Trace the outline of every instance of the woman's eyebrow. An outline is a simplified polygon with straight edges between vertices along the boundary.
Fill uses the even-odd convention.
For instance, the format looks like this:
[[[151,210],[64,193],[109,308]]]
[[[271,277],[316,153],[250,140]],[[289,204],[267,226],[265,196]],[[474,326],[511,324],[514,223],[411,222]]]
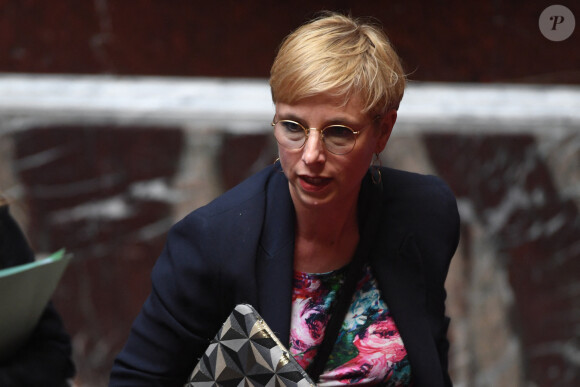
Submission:
[[[292,113],[288,113],[284,114],[277,113],[276,117],[277,116],[279,120],[290,120],[295,121],[301,124],[302,124],[303,120],[299,117],[296,115]]]
[[[343,125],[351,127],[352,126],[362,126],[363,124],[359,122],[355,121],[352,120],[345,117],[336,117],[336,118],[326,121],[326,126],[331,125]]]
[[[343,125],[351,127],[355,127],[362,126],[363,123],[356,122],[346,117],[342,116],[338,116],[330,119],[325,120],[323,127],[334,125]],[[309,127],[303,119],[295,114],[290,112],[291,113],[277,113],[276,116],[279,120],[291,120],[301,124],[305,127]]]
[[[360,128],[365,126],[368,124],[363,120],[362,122],[359,120],[347,117],[348,116],[338,116],[333,118],[326,121],[325,122],[325,126],[336,125],[341,125],[346,126],[352,128]]]

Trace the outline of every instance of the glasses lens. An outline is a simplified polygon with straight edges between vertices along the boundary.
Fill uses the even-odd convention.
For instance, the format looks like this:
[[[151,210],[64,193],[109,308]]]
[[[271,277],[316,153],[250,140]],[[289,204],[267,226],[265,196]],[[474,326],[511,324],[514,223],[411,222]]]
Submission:
[[[304,144],[306,136],[304,128],[299,124],[293,121],[281,120],[275,124],[274,129],[274,134],[279,144],[290,149],[296,149],[300,148]]]
[[[339,125],[334,125],[326,128],[323,130],[325,144],[328,150],[333,153],[338,154],[344,154],[350,152],[353,148],[356,140],[356,136],[354,132],[349,128],[345,126]]]

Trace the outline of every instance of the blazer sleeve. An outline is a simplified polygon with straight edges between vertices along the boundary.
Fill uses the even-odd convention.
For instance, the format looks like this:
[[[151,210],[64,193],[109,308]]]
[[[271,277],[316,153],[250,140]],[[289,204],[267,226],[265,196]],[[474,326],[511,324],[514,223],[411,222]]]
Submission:
[[[72,351],[70,338],[64,329],[61,319],[52,304],[50,302],[45,309],[35,329],[26,344],[12,357],[0,365],[0,386],[6,387],[17,386],[64,386],[68,385],[67,381],[74,376],[75,369],[72,360]]]
[[[424,221],[419,232],[421,236],[416,239],[423,260],[426,289],[426,303],[429,321],[435,339],[444,378],[444,383],[447,387],[452,385],[448,370],[448,354],[449,350],[448,331],[450,320],[446,313],[445,303],[447,294],[445,284],[450,264],[458,245],[460,233],[460,220],[455,197],[449,187],[440,179],[430,176],[429,178],[433,184],[429,192],[429,199],[425,201],[424,214]]]
[[[165,246],[153,269],[151,277],[152,287],[151,292],[134,323],[125,346],[114,362],[110,378],[110,386],[183,386],[197,362],[235,305],[240,302],[256,303],[257,299],[256,269],[255,263],[264,217],[264,187],[272,172],[266,170],[220,196],[209,204],[194,211],[170,229]]]
[[[110,386],[182,386],[191,372],[198,359],[209,344],[209,340],[216,332],[221,317],[215,306],[220,304],[219,267],[215,266],[207,247],[216,248],[215,239],[208,230],[207,221],[194,212],[177,224],[169,232],[166,244],[152,271],[152,290],[135,321],[125,346],[114,362],[110,378]]]
[[[385,200],[383,204],[385,213],[383,241],[384,251],[387,257],[377,268],[383,280],[384,293],[390,297],[387,303],[392,309],[404,340],[408,348],[415,385],[443,386],[452,384],[448,373],[448,357],[449,345],[447,334],[450,319],[446,316],[445,302],[446,298],[445,282],[452,257],[456,250],[459,239],[459,217],[456,200],[448,185],[437,177],[387,169],[383,173]]]

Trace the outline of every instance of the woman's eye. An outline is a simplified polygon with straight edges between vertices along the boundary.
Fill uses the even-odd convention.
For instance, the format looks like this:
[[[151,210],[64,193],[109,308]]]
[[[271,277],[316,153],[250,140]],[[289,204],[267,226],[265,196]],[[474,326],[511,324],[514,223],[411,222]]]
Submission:
[[[353,135],[353,134],[352,130],[347,127],[339,125],[334,125],[336,126],[331,126],[327,127],[324,131],[325,137],[342,138],[349,137]]]
[[[286,131],[291,132],[303,132],[303,130],[301,126],[298,123],[290,121],[281,121],[281,123]]]

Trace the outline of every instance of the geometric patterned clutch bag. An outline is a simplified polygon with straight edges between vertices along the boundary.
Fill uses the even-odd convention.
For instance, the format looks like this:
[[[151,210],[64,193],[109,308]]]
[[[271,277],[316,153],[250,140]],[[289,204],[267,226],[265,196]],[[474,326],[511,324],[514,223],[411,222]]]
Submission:
[[[212,387],[216,386],[233,387],[283,386],[294,387],[308,387],[316,385],[293,357],[284,347],[275,335],[251,305],[241,304],[236,306],[212,341],[193,371],[185,387]]]

